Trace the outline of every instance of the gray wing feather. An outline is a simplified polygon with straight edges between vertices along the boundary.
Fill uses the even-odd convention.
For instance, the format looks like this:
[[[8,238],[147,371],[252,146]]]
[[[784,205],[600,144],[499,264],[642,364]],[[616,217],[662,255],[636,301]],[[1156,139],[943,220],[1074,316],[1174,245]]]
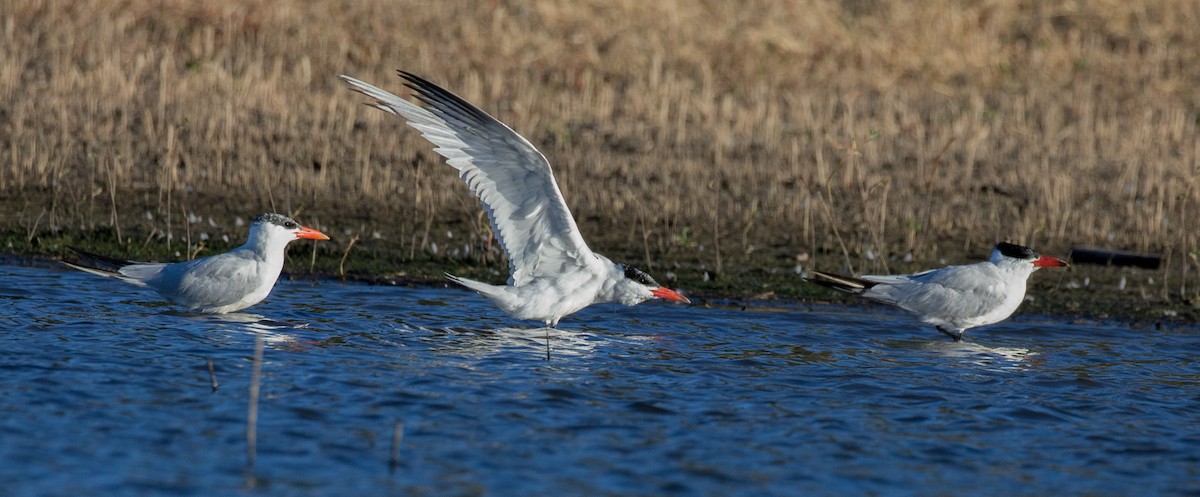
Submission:
[[[435,151],[447,159],[447,163],[458,170],[461,178],[483,205],[495,235],[509,258],[510,285],[519,286],[539,276],[559,273],[565,268],[580,265],[592,253],[584,241],[556,183],[549,162],[531,143],[507,126],[459,97],[415,75],[402,71],[401,75],[423,106],[419,106],[367,83],[344,75],[340,77],[354,89],[376,100],[375,106],[387,112],[401,116],[435,146]]]
[[[863,297],[897,306],[923,315],[940,317],[945,316],[972,317],[986,314],[1006,298],[1004,285],[996,283],[999,279],[982,275],[989,269],[983,265],[949,266],[948,267],[909,275],[883,276],[863,276],[862,279],[881,283],[863,293]]]
[[[239,300],[256,286],[257,279],[256,264],[248,263],[236,251],[183,262],[166,265],[157,277],[149,282],[163,297],[180,302],[202,303],[203,306],[218,306],[231,304]]]

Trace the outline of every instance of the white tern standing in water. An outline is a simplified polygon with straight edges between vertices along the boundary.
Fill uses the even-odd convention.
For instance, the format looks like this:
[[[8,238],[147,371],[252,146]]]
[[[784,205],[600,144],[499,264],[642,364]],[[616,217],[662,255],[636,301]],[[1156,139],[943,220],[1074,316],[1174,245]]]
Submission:
[[[256,304],[266,298],[273,288],[282,270],[287,244],[298,239],[329,240],[328,236],[314,229],[302,226],[292,219],[279,214],[268,213],[257,216],[251,224],[249,237],[246,243],[226,253],[175,263],[155,263],[131,261],[103,256],[72,248],[81,258],[80,263],[63,262],[68,266],[97,275],[114,278],[139,286],[149,287],[165,298],[190,310],[202,313],[219,314],[239,311]]]
[[[816,271],[809,271],[806,277],[808,281],[877,302],[893,305],[917,314],[923,322],[930,324],[957,341],[961,341],[966,329],[997,323],[1009,317],[1024,300],[1027,278],[1038,268],[1068,266],[1065,261],[1053,257],[1041,255],[1033,249],[1009,243],[1000,243],[995,246],[989,261],[966,265],[951,266],[912,274],[896,275],[867,275],[854,277]]]
[[[560,319],[594,303],[616,302],[631,306],[656,297],[690,304],[689,300],[678,292],[662,286],[645,273],[633,267],[617,263],[591,251],[583,239],[554,178],[549,162],[529,141],[498,120],[458,96],[408,72],[399,71],[407,87],[412,90],[419,105],[349,76],[340,76],[355,90],[375,100],[373,106],[403,118],[435,146],[434,151],[443,155],[485,207],[495,235],[508,258],[510,275],[507,285],[494,285],[449,275],[450,280],[478,292],[514,318],[540,321],[554,328]]]

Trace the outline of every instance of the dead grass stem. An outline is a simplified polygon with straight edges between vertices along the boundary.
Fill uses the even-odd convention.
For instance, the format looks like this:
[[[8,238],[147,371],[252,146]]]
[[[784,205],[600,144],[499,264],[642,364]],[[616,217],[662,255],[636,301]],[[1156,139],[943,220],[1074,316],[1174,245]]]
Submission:
[[[471,100],[530,138],[551,160],[565,195],[593,248],[619,258],[639,256],[716,266],[790,266],[799,254],[871,268],[865,256],[930,261],[966,253],[981,255],[1000,238],[1031,244],[1055,254],[1077,244],[1173,254],[1172,288],[1193,289],[1200,223],[1200,4],[1190,0],[1078,3],[1003,0],[988,2],[707,2],[557,1],[533,3],[452,1],[429,3],[355,2],[128,0],[0,0],[0,151],[1,225],[38,231],[109,225],[130,240],[163,235],[168,245],[193,212],[233,232],[231,219],[294,204],[380,236],[361,240],[365,250],[382,243],[410,258],[439,246],[444,257],[470,237],[482,238],[477,203],[417,133],[363,103],[335,80],[343,72],[400,92],[397,67],[420,73]],[[494,251],[483,241],[463,255],[486,261]],[[741,236],[742,250],[730,250],[729,236]]]

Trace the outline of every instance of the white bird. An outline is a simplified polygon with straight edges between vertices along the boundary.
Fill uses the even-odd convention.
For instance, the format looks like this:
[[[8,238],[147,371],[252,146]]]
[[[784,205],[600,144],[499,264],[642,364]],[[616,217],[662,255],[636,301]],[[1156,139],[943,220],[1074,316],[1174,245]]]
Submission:
[[[286,248],[291,241],[299,239],[328,240],[328,236],[314,229],[302,226],[291,218],[279,214],[267,213],[256,217],[251,225],[247,242],[229,252],[178,263],[152,263],[110,258],[71,247],[82,259],[79,264],[63,262],[70,267],[101,276],[114,278],[139,286],[149,287],[168,300],[199,313],[220,314],[238,311],[256,304],[265,299],[273,288],[283,267]]]
[[[952,266],[906,275],[866,275],[858,277],[843,276],[811,270],[805,279],[817,284],[856,295],[872,301],[893,305],[917,314],[923,322],[930,324],[957,341],[961,341],[963,334],[967,329],[996,323],[1009,317],[1023,301],[1028,277],[1039,268],[1068,266],[1068,262],[1049,256],[1043,256],[1033,249],[1009,243],[1000,243],[995,246],[989,261],[973,264]]]
[[[405,119],[411,127],[416,128],[457,171],[487,212],[493,232],[508,258],[510,275],[507,285],[494,285],[446,274],[452,281],[478,292],[514,318],[540,321],[554,328],[560,319],[594,303],[617,302],[631,306],[656,297],[690,304],[684,295],[660,285],[646,273],[592,252],[584,241],[555,180],[549,162],[528,140],[469,102],[409,72],[398,71],[422,106],[418,105],[362,81],[346,76],[340,77],[355,90],[375,100],[372,106]]]

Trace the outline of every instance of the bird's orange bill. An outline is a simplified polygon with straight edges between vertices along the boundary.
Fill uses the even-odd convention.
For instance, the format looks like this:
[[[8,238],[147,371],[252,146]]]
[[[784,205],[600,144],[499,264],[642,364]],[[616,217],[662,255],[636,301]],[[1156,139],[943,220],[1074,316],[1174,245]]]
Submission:
[[[326,240],[330,239],[328,236],[317,230],[305,226],[301,226],[300,230],[296,234],[296,238],[301,239]]]
[[[1045,255],[1043,255],[1032,263],[1036,267],[1055,267],[1070,266],[1067,262],[1057,258]]]
[[[650,291],[656,297],[670,300],[687,304],[691,304],[691,301],[677,291],[664,287],[659,287]]]

